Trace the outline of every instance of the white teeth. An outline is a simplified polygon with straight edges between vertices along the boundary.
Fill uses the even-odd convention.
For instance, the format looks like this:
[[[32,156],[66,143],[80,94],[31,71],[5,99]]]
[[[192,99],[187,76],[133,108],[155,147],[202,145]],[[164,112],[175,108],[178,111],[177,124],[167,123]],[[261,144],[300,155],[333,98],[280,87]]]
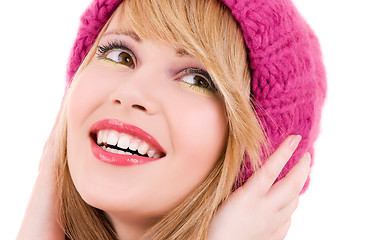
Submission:
[[[161,158],[161,153],[147,143],[140,139],[134,136],[131,136],[127,134],[108,129],[98,131],[97,136],[96,143],[100,146],[106,151],[117,154],[126,155],[132,155],[132,153],[125,151],[128,149],[132,151],[137,151],[141,155],[147,155],[151,158]],[[116,146],[123,150],[112,148],[106,146]]]
[[[117,152],[117,154],[126,155],[126,152],[121,150],[117,150],[116,154]]]
[[[102,143],[107,143],[108,138],[109,134],[109,131],[99,131],[102,132]]]
[[[129,148],[129,149],[133,151],[137,150],[139,145],[137,141],[131,141]]]
[[[116,145],[118,141],[118,136],[117,132],[113,131],[110,131],[109,135],[107,139],[107,144],[110,145],[116,146]]]
[[[149,150],[148,153],[148,157],[152,158],[155,154],[155,150]]]
[[[125,134],[121,134],[120,138],[119,138],[117,146],[120,148],[125,149],[127,149],[129,147],[130,143],[130,138],[129,136]]]
[[[116,150],[109,147],[106,147],[106,151],[110,152],[115,153]]]
[[[149,147],[147,143],[144,142],[144,143],[140,145],[138,149],[138,153],[140,153],[142,155],[146,154]]]
[[[118,153],[116,154],[120,153],[117,151],[120,151],[116,149],[112,149],[111,152],[114,153]]]
[[[99,144],[103,143],[103,131],[99,131],[97,137],[97,144]]]

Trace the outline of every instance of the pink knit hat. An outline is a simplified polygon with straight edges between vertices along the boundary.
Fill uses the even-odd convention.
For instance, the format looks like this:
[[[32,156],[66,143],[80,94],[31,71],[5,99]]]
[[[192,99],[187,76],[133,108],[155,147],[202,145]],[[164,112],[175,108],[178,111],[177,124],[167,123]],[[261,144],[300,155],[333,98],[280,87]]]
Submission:
[[[246,44],[249,50],[250,67],[252,75],[251,88],[252,94],[257,103],[256,110],[274,150],[289,134],[302,134],[302,140],[293,156],[282,171],[280,178],[284,177],[307,150],[314,157],[313,145],[319,133],[321,111],[326,95],[326,77],[318,41],[311,29],[300,15],[290,0],[222,0],[222,2],[230,8],[243,33]],[[82,17],[79,31],[69,61],[67,69],[67,86],[69,86],[75,73],[103,27],[122,0],[94,0]],[[242,182],[246,181],[253,172],[249,169],[241,173]],[[306,190],[309,182],[309,178],[304,188]]]

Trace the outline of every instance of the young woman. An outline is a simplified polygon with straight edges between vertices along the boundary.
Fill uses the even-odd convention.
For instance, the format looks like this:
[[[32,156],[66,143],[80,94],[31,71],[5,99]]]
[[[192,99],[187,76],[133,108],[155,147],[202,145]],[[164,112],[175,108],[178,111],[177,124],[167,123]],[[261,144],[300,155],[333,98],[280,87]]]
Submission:
[[[40,172],[18,239],[231,239],[282,239],[288,230],[291,215],[296,208],[299,194],[305,188],[310,164],[310,154],[305,152],[313,153],[312,145],[318,133],[320,110],[324,100],[326,87],[323,67],[316,38],[289,1],[227,1],[191,0],[185,1],[95,0],[84,15],[78,37],[69,63],[67,90],[57,122],[47,143],[41,162]],[[292,134],[302,135],[302,141],[295,154],[291,157],[301,138]]]

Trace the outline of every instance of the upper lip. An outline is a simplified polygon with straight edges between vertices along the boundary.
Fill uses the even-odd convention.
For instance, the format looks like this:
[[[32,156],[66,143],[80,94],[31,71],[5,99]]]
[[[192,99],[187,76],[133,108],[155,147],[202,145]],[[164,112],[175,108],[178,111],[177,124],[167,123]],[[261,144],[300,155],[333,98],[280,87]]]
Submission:
[[[127,124],[119,120],[115,119],[104,119],[93,124],[90,130],[90,134],[92,135],[103,129],[109,129],[114,130],[121,133],[125,133],[136,136],[138,138],[146,142],[160,151],[165,155],[166,155],[165,151],[158,142],[158,141],[149,134],[140,128],[133,125]]]

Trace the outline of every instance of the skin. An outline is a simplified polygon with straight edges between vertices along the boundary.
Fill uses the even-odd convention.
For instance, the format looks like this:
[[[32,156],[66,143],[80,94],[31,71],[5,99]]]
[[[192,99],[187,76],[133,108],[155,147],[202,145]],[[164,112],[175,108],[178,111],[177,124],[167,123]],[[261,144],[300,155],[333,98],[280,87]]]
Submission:
[[[278,176],[285,164],[290,158],[298,143],[291,144],[294,136],[289,136],[267,160],[258,172],[249,178],[246,184],[236,190],[217,212],[212,221],[207,240],[224,240],[232,238],[243,240],[283,240],[287,233],[291,222],[291,217],[297,206],[300,192],[306,180],[310,170],[310,155],[302,157],[297,164],[284,179],[273,185],[274,181]],[[36,240],[65,239],[64,234],[57,221],[56,190],[56,184],[45,184],[49,182],[54,183],[55,179],[53,164],[53,150],[56,146],[54,137],[56,128],[54,127],[46,144],[40,162],[39,173],[17,237],[18,240]]]
[[[127,45],[131,46],[137,59],[135,68],[130,68],[94,57],[80,76],[68,106],[68,157],[71,174],[76,188],[86,202],[107,212],[113,223],[121,239],[136,239],[163,214],[179,204],[207,176],[222,152],[227,136],[227,123],[221,102],[218,97],[210,92],[194,89],[185,82],[180,73],[186,68],[203,68],[199,62],[189,56],[177,54],[181,50],[150,40],[138,40],[134,37],[115,34],[130,29],[120,29],[117,23],[111,23],[108,30],[100,44],[115,40],[127,41]],[[260,240],[283,239],[289,229],[291,216],[297,206],[299,195],[309,173],[309,156],[303,157],[285,178],[273,185],[275,180],[299,143],[299,137],[290,136],[267,161],[265,165],[257,172],[223,204],[213,219],[210,229],[208,239],[256,239]],[[155,138],[162,146],[167,154],[164,158],[155,162],[138,166],[120,168],[98,161],[91,152],[90,145],[89,130],[93,123],[106,118],[115,118],[142,128]],[[54,128],[45,148],[41,161],[39,174],[17,239],[64,239],[64,235],[56,220],[56,189],[53,166]]]
[[[280,172],[297,147],[301,139],[301,136],[289,136],[272,155],[268,158],[266,163],[241,187],[237,189],[220,209],[216,216],[213,218],[209,233],[208,239],[213,240],[233,239],[246,240],[256,239],[267,240],[277,240],[284,239],[289,229],[291,222],[291,217],[298,205],[299,199],[299,195],[307,179],[310,170],[311,156],[307,152],[292,169],[285,178],[273,185]]]
[[[119,27],[115,16],[100,41],[99,46],[104,47],[111,43],[121,43],[128,46],[130,50],[116,48],[98,53],[101,57],[93,57],[89,64],[79,76],[68,105],[68,144],[67,153],[70,172],[76,188],[83,199],[89,204],[106,212],[120,235],[124,239],[134,239],[143,233],[167,212],[177,206],[205,179],[223,152],[227,138],[228,126],[222,102],[214,91],[187,82],[200,75],[196,73],[187,73],[188,69],[203,69],[202,65],[193,57],[181,54],[183,51],[152,40],[141,39],[126,26]],[[150,163],[128,167],[115,166],[99,161],[92,153],[90,131],[92,125],[96,122],[111,118],[139,127],[154,137],[165,150],[166,156]],[[129,62],[117,62],[122,54],[128,54]],[[127,233],[121,234],[125,228]]]

